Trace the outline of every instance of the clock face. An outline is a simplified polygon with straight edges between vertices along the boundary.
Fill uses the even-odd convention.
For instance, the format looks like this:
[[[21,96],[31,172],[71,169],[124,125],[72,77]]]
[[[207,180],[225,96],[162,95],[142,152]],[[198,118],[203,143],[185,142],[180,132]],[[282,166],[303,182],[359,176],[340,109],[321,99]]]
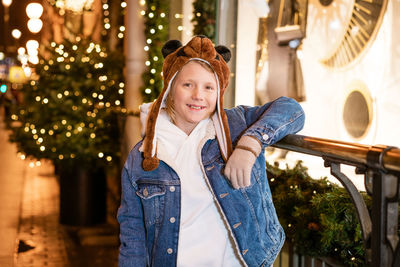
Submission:
[[[382,18],[387,6],[387,0],[310,0],[309,4],[307,24],[307,37],[305,41],[316,43],[312,46],[315,52],[315,56],[325,65],[334,68],[341,68],[347,66],[353,62],[366,50],[375,37],[382,21]]]
[[[307,21],[306,37],[303,41],[303,46],[312,49],[312,54],[316,60],[321,61],[326,59],[335,52],[341,41],[344,35],[346,27],[349,23],[351,16],[352,7],[354,4],[354,0],[309,0],[308,8]]]

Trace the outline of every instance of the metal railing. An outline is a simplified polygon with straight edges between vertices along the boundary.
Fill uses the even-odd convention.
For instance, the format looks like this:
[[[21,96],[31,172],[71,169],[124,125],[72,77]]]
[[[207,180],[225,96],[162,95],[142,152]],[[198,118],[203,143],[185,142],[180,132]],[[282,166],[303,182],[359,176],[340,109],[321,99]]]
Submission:
[[[356,209],[357,215],[361,226],[366,258],[365,261],[368,266],[385,267],[400,266],[400,250],[398,232],[398,217],[400,166],[400,149],[390,146],[385,146],[381,145],[373,146],[298,135],[288,135],[273,146],[278,148],[311,155],[322,157],[326,167],[330,167],[332,175],[337,178],[348,192]],[[360,193],[348,177],[340,171],[340,164],[355,166],[357,174],[363,174],[366,191],[372,198],[371,214],[368,212],[367,207]]]

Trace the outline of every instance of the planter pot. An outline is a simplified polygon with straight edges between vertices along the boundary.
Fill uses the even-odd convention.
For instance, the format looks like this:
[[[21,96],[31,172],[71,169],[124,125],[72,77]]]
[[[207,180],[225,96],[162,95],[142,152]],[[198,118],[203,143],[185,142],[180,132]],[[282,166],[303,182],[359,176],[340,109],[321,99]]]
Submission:
[[[63,224],[77,226],[86,226],[93,225],[105,222],[106,214],[106,179],[104,171],[105,170],[99,169],[90,170],[78,167],[77,168],[62,166],[58,168],[60,180],[60,223]]]

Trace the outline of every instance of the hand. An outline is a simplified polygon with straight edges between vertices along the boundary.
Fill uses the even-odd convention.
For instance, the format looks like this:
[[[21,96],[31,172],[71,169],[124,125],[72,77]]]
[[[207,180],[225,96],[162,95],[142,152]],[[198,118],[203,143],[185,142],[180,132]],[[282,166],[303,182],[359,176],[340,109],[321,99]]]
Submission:
[[[251,171],[257,157],[251,152],[247,150],[243,149],[236,148],[228,160],[224,172],[225,176],[229,179],[233,187],[237,189],[250,186]],[[248,136],[242,136],[238,143],[238,146],[245,146],[251,148],[258,155],[261,150],[261,145],[258,140],[252,137]]]

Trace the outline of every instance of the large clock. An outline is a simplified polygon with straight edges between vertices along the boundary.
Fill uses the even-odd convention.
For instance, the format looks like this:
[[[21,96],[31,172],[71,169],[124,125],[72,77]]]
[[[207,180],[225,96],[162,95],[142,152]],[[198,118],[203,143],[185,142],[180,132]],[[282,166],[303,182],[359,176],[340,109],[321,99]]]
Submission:
[[[313,43],[315,54],[319,61],[326,66],[334,68],[342,68],[351,64],[366,51],[374,39],[378,31],[382,21],[383,15],[386,9],[388,0],[309,0],[307,27],[306,35],[308,40]]]

